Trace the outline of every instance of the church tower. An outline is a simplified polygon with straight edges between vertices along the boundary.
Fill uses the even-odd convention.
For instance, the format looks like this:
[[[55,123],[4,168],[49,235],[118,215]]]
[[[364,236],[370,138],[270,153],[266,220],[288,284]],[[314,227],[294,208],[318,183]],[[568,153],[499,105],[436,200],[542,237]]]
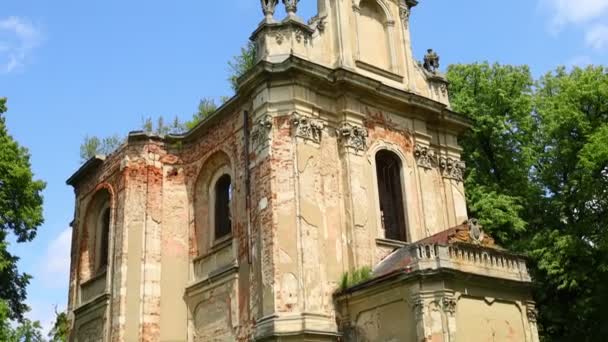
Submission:
[[[530,294],[531,281],[524,259],[500,248],[467,213],[463,181],[465,170],[457,137],[470,128],[467,120],[450,109],[447,80],[439,71],[439,58],[431,49],[420,64],[411,51],[409,19],[417,0],[318,0],[318,14],[307,22],[298,16],[298,0],[261,0],[261,22],[251,37],[256,49],[256,65],[239,79],[238,94],[187,133],[157,136],[139,132],[130,133],[126,143],[111,155],[91,158],[67,182],[75,188],[76,201],[71,258],[69,306],[71,326],[70,341],[471,341],[538,341],[535,307]],[[275,18],[276,6],[285,6],[286,18]]]

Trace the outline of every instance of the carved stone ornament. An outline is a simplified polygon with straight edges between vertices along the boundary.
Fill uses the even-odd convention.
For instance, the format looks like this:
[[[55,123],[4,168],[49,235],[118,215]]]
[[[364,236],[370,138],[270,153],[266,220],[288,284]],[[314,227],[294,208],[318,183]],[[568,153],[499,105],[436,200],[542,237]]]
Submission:
[[[400,7],[400,17],[402,21],[405,28],[407,28],[409,23],[409,19],[411,12],[410,8],[407,5],[403,4]]]
[[[441,83],[440,88],[441,92],[444,97],[448,95],[448,87],[446,83]]]
[[[322,136],[322,131],[325,125],[321,121],[298,115],[297,113],[294,113],[294,118],[292,119],[292,123],[295,129],[295,136],[318,143],[320,143]]]
[[[455,315],[456,311],[456,307],[457,303],[455,299],[450,297],[444,297],[442,300],[442,304],[444,312],[452,316]]]
[[[326,25],[326,20],[327,16],[320,17],[319,15],[313,17],[308,21],[308,25],[311,27],[318,29],[319,32],[322,33],[325,31]]]
[[[414,154],[416,161],[418,166],[428,169],[432,168],[436,158],[435,153],[432,149],[427,146],[416,144]]]
[[[308,44],[309,40],[309,34],[300,28],[296,28],[295,31],[295,38],[298,43],[304,42],[304,44]]]
[[[418,322],[422,321],[424,316],[425,306],[424,302],[422,299],[418,299],[413,303],[412,308],[414,312],[416,322],[417,321]]]
[[[267,18],[272,18],[275,12],[276,7],[278,3],[278,0],[261,0],[262,11]]]
[[[495,242],[492,237],[484,232],[483,228],[477,219],[473,218],[466,221],[461,225],[449,230],[448,237],[448,243],[462,243],[478,245],[485,247],[497,249],[501,249]]]
[[[277,44],[282,45],[282,44],[285,40],[285,32],[282,31],[284,30],[276,30],[274,34]]]
[[[478,220],[473,218],[468,221],[469,230],[469,234],[471,239],[474,243],[479,244],[484,240],[484,234],[482,230],[482,226],[479,224]]]
[[[466,165],[464,162],[445,157],[441,157],[439,163],[439,164],[443,177],[453,179],[460,182],[464,181],[464,174],[466,169]]]
[[[353,125],[349,123],[344,123],[341,127],[337,129],[337,135],[339,140],[345,148],[351,148],[357,151],[365,151],[367,148],[367,140],[368,134],[367,130],[363,127]]]
[[[537,310],[533,307],[527,307],[527,317],[529,322],[534,324],[537,323],[537,318],[538,314]]]
[[[285,5],[286,11],[289,14],[295,14],[297,11],[297,7],[299,0],[282,0],[283,4]]]
[[[437,53],[432,50],[434,49],[429,49],[428,48],[427,53],[424,57],[424,62],[423,67],[429,72],[435,74],[438,70],[440,66],[440,58]]]
[[[268,115],[266,115],[261,118],[255,123],[251,133],[251,141],[252,147],[256,152],[262,150],[267,147],[270,139],[270,135],[272,128],[273,123],[272,118]]]

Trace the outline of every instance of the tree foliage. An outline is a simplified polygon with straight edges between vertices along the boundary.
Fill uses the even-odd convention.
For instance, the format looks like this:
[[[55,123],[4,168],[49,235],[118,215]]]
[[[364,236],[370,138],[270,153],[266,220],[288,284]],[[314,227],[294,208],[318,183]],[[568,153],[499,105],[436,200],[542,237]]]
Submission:
[[[193,129],[197,124],[208,117],[219,108],[214,99],[205,97],[200,100],[197,111],[192,116],[190,120],[182,121],[176,116],[172,121],[168,121],[165,117],[161,115],[154,120],[151,116],[142,119],[142,125],[141,129],[146,132],[159,135],[176,134],[182,134],[189,130]],[[117,135],[105,138],[100,138],[96,136],[85,136],[84,140],[80,147],[80,153],[81,161],[84,162],[97,155],[109,155],[122,145],[125,139]],[[234,57],[228,64],[230,74],[228,79],[233,90],[236,92],[238,88],[238,79],[255,66],[255,59],[256,51],[254,42],[250,42],[242,48],[240,54]],[[221,103],[227,102],[230,97],[221,97]]]
[[[197,112],[193,116],[191,120],[185,123],[185,128],[189,130],[194,128],[197,124],[208,117],[212,114],[215,113],[218,108],[217,104],[216,104],[214,99],[210,98],[204,98],[200,100]]]
[[[68,338],[69,324],[67,313],[63,312],[56,312],[56,317],[55,322],[51,330],[48,335],[49,337],[49,342],[67,342]]]
[[[124,141],[124,139],[117,135],[115,135],[108,137],[104,138],[100,138],[95,136],[85,136],[84,140],[80,147],[80,153],[81,161],[84,162],[96,156],[101,155],[108,155],[112,153],[122,145]]]
[[[29,152],[18,144],[8,133],[3,114],[6,110],[6,98],[1,98],[0,103],[0,297],[8,306],[8,317],[12,319],[23,320],[23,314],[29,309],[24,302],[26,295],[26,287],[31,279],[29,275],[20,273],[17,268],[18,257],[11,255],[7,249],[8,245],[7,239],[10,233],[15,234],[18,243],[31,241],[36,236],[37,228],[43,223],[42,200],[42,192],[45,187],[45,183],[34,179],[29,159]]]
[[[608,315],[608,172],[608,73],[603,67],[575,68],[570,72],[563,68],[547,74],[535,82],[527,68],[484,64],[450,66],[448,73],[454,109],[472,119],[473,127],[461,140],[469,170],[466,177],[467,200],[472,216],[477,216],[505,247],[529,255],[531,269],[537,285],[535,294],[540,312],[541,332],[546,340],[557,341],[581,340],[586,341],[605,340],[608,336],[608,327],[596,324]]]
[[[235,93],[238,89],[238,82],[239,78],[254,67],[256,62],[256,51],[255,42],[249,41],[245,46],[241,48],[241,53],[228,62],[230,72],[229,81]]]
[[[45,341],[42,335],[42,329],[41,324],[37,321],[32,321],[25,319],[14,328],[11,324],[9,314],[10,310],[8,305],[4,301],[0,300],[0,341],[7,342],[43,342]]]
[[[466,115],[472,122],[472,129],[460,139],[464,149],[463,156],[470,171],[467,175],[467,189],[468,205],[472,215],[479,217],[483,225],[501,241],[513,238],[526,229],[526,221],[521,218],[528,192],[533,191],[533,187],[528,180],[529,173],[536,159],[536,151],[533,144],[536,121],[532,115],[533,97],[532,92],[533,80],[528,67],[519,67],[482,64],[454,65],[449,68],[448,73],[451,84],[452,104],[456,110]]]

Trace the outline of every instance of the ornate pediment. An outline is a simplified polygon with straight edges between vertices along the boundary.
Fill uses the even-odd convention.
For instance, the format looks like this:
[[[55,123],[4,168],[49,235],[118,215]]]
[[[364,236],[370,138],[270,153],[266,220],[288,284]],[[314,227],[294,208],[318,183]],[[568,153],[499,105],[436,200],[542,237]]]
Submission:
[[[500,247],[496,245],[494,240],[491,236],[484,232],[483,227],[479,223],[477,219],[470,219],[462,224],[462,225],[454,228],[449,232],[448,237],[448,243],[465,243],[479,245],[485,247],[496,248],[500,249]]]

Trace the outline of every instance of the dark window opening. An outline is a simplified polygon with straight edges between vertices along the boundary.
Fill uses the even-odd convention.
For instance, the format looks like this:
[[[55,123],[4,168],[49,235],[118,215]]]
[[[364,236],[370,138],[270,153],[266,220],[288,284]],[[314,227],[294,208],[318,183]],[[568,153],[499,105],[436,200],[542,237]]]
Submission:
[[[217,182],[215,186],[215,214],[214,218],[215,224],[215,239],[219,239],[228,235],[232,232],[232,228],[230,206],[232,195],[231,179],[229,175],[223,175]]]
[[[377,153],[376,160],[377,175],[382,226],[385,231],[385,237],[392,240],[407,241],[406,227],[405,222],[404,205],[402,195],[401,170],[401,162],[398,156],[391,152],[383,150]]]
[[[101,219],[99,253],[99,270],[105,269],[108,265],[109,247],[109,240],[110,220],[110,216],[111,210],[108,208],[104,210]]]

